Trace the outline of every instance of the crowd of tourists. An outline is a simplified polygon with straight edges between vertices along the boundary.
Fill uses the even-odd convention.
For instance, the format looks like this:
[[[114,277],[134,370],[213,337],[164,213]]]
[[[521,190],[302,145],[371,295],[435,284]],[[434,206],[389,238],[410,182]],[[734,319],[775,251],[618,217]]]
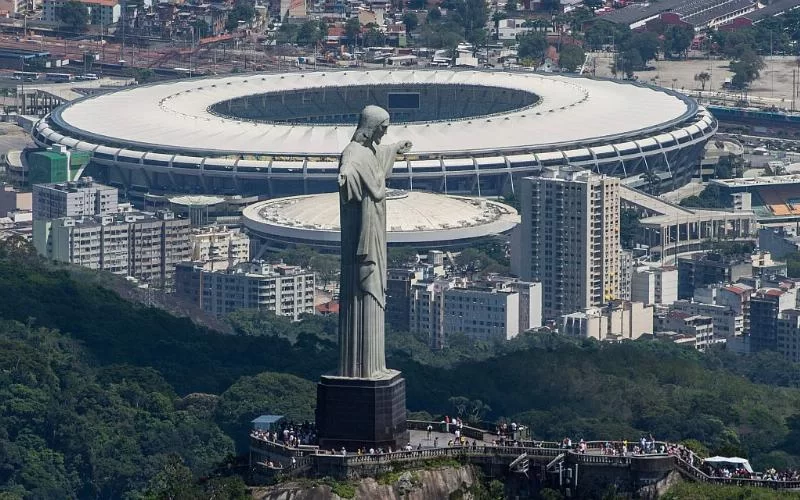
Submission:
[[[279,423],[272,430],[263,430],[255,429],[251,431],[251,436],[256,438],[275,443],[279,443],[288,447],[297,447],[301,445],[312,445],[316,444],[316,427],[314,423],[306,421],[302,423],[284,422]]]

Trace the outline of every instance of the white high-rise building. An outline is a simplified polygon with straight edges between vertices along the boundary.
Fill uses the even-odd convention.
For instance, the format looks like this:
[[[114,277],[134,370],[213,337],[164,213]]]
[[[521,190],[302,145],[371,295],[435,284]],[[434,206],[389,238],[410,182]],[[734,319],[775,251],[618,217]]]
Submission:
[[[677,300],[678,274],[677,269],[673,266],[656,267],[652,266],[640,266],[633,271],[631,282],[631,287],[630,296],[632,301],[638,301],[647,304],[660,304],[669,305]]]
[[[32,211],[34,220],[58,219],[64,217],[87,217],[112,214],[118,212],[118,189],[93,182],[91,176],[72,182],[34,185],[32,189]]]
[[[520,244],[521,266],[520,273],[523,281],[542,282],[543,318],[556,319],[563,315],[601,305],[610,300],[618,298],[620,286],[620,212],[619,179],[595,174],[586,170],[568,167],[560,169],[545,169],[541,176],[524,178],[521,186],[522,216]]]

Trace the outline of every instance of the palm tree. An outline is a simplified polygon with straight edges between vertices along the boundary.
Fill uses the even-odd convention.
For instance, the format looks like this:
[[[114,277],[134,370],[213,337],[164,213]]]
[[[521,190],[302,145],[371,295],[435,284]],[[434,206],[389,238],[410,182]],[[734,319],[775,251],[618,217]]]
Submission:
[[[495,41],[499,39],[499,25],[500,21],[507,18],[507,13],[500,11],[495,11],[492,16],[492,20],[494,24],[494,31],[493,38]]]
[[[694,76],[694,80],[700,82],[702,91],[706,90],[705,89],[706,83],[710,80],[711,76],[708,72],[702,71],[704,72],[699,73]]]

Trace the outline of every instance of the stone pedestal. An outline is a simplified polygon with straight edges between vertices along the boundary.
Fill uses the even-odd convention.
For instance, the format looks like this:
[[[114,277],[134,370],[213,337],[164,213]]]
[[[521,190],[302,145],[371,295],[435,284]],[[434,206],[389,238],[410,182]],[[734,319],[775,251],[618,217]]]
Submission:
[[[390,448],[397,450],[408,443],[408,432],[406,428],[406,405],[405,382],[399,371],[391,370],[387,377],[376,379],[369,379],[328,376],[322,376],[317,388],[316,421],[320,448],[327,450],[334,449],[338,451],[343,447],[349,451],[353,451],[359,448]]]

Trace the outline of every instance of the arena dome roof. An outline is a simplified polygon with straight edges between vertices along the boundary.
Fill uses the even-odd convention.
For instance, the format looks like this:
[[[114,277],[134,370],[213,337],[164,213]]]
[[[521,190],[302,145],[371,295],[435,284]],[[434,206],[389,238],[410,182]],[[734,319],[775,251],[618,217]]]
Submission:
[[[481,196],[513,193],[516,178],[538,174],[542,168],[569,165],[620,177],[635,176],[654,171],[669,179],[665,187],[678,187],[691,179],[704,146],[717,129],[717,122],[707,110],[681,93],[637,82],[528,72],[405,69],[401,70],[345,70],[208,77],[137,86],[69,102],[35,124],[31,135],[39,146],[61,145],[90,153],[95,174],[110,184],[141,191],[282,196],[325,192],[336,189],[338,157],[352,136],[359,111],[368,103],[387,107],[393,120],[385,141],[412,140],[412,151],[396,159],[389,185],[401,189],[449,192]]]
[[[515,209],[507,205],[487,199],[444,195],[417,191],[390,190],[387,194],[387,242],[391,245],[417,245],[422,248],[447,247],[458,246],[475,239],[508,232],[519,223],[519,217]],[[244,225],[255,236],[268,241],[279,241],[284,243],[339,248],[339,193],[325,193],[314,195],[281,198],[259,202],[244,209]]]
[[[578,142],[646,129],[684,118],[691,109],[690,103],[661,90],[645,86],[624,85],[613,81],[527,73],[464,71],[399,71],[378,70],[374,71],[342,71],[234,76],[180,81],[137,87],[85,99],[68,105],[56,114],[61,125],[80,136],[126,145],[151,146],[180,151],[231,151],[258,154],[338,154],[350,140],[353,131],[350,125],[263,123],[221,116],[210,111],[214,104],[245,96],[359,86],[446,85],[467,85],[524,91],[541,97],[537,104],[488,116],[391,126],[385,140],[410,139],[418,153],[481,149],[492,150],[524,146]],[[114,110],[113,127],[109,127],[109,110]]]

